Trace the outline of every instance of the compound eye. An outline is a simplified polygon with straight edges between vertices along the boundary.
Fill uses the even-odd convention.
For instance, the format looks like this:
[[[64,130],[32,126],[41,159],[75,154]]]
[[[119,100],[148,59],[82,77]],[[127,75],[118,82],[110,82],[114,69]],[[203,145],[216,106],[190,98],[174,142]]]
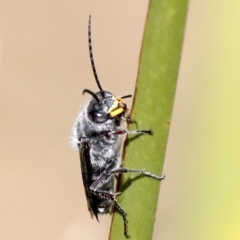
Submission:
[[[107,121],[109,117],[108,118],[108,114],[102,112],[96,111],[92,110],[94,111],[90,111],[88,115],[91,120],[92,121],[96,123],[103,123]]]

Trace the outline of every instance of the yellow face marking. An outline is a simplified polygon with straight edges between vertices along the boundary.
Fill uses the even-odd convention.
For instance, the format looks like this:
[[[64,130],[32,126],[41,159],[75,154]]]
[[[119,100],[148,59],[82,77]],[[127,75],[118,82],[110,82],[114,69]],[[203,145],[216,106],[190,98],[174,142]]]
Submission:
[[[119,101],[118,101],[116,97],[112,96],[112,100],[114,100],[113,104],[112,105],[110,109],[109,107],[108,113],[110,114],[114,109],[118,108]]]
[[[113,101],[114,101],[111,107],[112,108],[109,108],[108,112],[112,118],[113,117],[114,117],[124,112],[125,110],[126,105],[125,101],[120,98],[113,96],[112,97]]]
[[[122,113],[123,111],[124,113],[124,108],[120,107],[121,108],[117,108],[117,109],[110,112],[110,116],[113,117],[114,117]]]

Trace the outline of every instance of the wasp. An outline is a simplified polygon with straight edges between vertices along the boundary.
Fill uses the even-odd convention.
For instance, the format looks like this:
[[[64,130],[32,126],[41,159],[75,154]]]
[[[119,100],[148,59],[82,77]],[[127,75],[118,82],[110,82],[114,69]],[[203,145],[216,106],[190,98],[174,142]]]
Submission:
[[[98,214],[106,214],[111,213],[113,206],[117,209],[123,218],[124,228],[124,235],[128,238],[127,214],[117,201],[116,197],[121,193],[115,190],[117,175],[125,173],[138,173],[159,180],[163,180],[165,176],[158,176],[143,169],[129,169],[122,167],[122,160],[120,150],[123,136],[129,134],[153,134],[152,130],[136,130],[130,131],[121,127],[121,125],[124,121],[129,123],[131,120],[127,114],[128,110],[127,105],[124,99],[131,97],[133,95],[127,95],[118,97],[111,93],[102,89],[95,66],[93,56],[91,34],[91,16],[89,16],[88,27],[88,44],[91,64],[96,83],[98,87],[99,91],[95,93],[88,89],[83,89],[83,94],[88,93],[92,98],[80,112],[76,120],[72,129],[71,142],[73,146],[79,149],[82,177],[89,211],[92,217],[95,216],[98,221]]]

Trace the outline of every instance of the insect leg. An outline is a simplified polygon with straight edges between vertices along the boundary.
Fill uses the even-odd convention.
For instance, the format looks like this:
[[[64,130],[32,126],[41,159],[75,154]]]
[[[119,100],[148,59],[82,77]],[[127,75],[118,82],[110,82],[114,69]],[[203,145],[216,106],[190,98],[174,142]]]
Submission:
[[[127,214],[124,209],[120,206],[116,200],[114,199],[113,201],[117,209],[121,215],[123,219],[124,225],[124,233],[125,237],[129,237],[128,232],[128,225]]]
[[[145,169],[135,169],[117,168],[119,169],[112,170],[108,172],[108,176],[110,176],[112,174],[121,174],[131,172],[133,172],[145,175],[146,176],[148,176],[158,180],[163,180],[165,177],[165,175],[161,176],[156,175],[150,172],[145,171]],[[125,211],[119,204],[115,198],[110,199],[113,201],[117,209],[121,215],[123,219],[124,225],[124,235],[127,237],[129,237],[128,232],[128,225],[127,214]],[[119,193],[115,195],[119,195],[121,193]],[[108,195],[110,194],[108,193],[107,193]]]
[[[120,194],[121,193],[114,193],[114,194],[110,192],[99,189],[102,185],[108,181],[110,177],[112,177],[113,173],[112,175],[111,171],[105,171],[97,180],[93,182],[93,183],[90,187],[90,191],[96,195],[102,197],[106,197],[110,200],[116,199],[114,198]]]
[[[129,237],[127,228],[128,230],[127,223],[128,223],[127,219],[127,215],[125,211],[119,204],[115,198],[116,196],[120,194],[121,193],[118,193],[114,194],[110,192],[104,191],[98,188],[101,187],[113,174],[115,174],[110,171],[109,172],[105,171],[90,187],[90,191],[97,196],[102,199],[104,199],[112,201],[116,207],[123,219],[124,225],[124,235],[127,237]]]
[[[128,222],[127,217],[127,213],[125,211],[120,205],[115,198],[115,196],[119,195],[120,193],[115,194],[115,195],[111,193],[105,191],[97,190],[96,191],[92,191],[95,195],[102,199],[109,200],[113,202],[123,219],[124,225],[124,235],[127,237],[129,237],[128,232],[128,228],[127,224]]]
[[[90,189],[91,191],[96,192],[99,188],[100,187],[109,179],[110,175],[110,174],[105,172],[95,181],[94,181],[90,187]]]
[[[111,135],[117,135],[130,134],[134,134],[139,135],[146,134],[153,135],[153,131],[151,130],[131,130],[131,131],[124,129],[118,129],[116,130],[110,131],[106,134]]]
[[[116,207],[123,219],[124,225],[124,235],[127,237],[129,237],[128,233],[128,229],[127,222],[128,224],[127,215],[125,211],[119,204],[115,198],[116,196],[120,194],[120,193],[113,194],[109,192],[100,190],[92,189],[92,185],[90,188],[91,192],[100,198],[103,199],[112,201]],[[104,180],[101,180],[100,183],[101,186],[104,182]],[[106,174],[105,176],[107,176]],[[105,180],[106,182],[106,179]]]
[[[99,191],[99,187],[101,187],[113,174],[117,174],[130,173],[130,172],[142,174],[142,175],[150,177],[160,181],[165,179],[165,175],[160,176],[150,172],[145,171],[145,169],[132,169],[122,168],[123,167],[116,169],[108,171],[107,169],[90,187],[90,190],[95,193],[100,193],[110,196],[108,197],[113,197],[114,200],[114,197],[120,194],[120,193],[113,194],[111,193],[100,190]]]
[[[145,169],[133,169],[121,168],[117,168],[119,169],[111,170],[112,175],[113,174],[121,174],[131,172],[142,174],[149,177],[159,180],[163,180],[165,179],[165,175],[161,176],[159,176],[150,172],[145,171]]]

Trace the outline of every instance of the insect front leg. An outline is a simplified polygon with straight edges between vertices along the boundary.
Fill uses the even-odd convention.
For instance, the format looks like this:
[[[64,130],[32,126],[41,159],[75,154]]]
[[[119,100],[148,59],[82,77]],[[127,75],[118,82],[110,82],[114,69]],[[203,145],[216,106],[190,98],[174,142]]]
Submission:
[[[153,135],[153,131],[151,130],[131,130],[121,129],[117,129],[112,131],[107,132],[108,135],[120,135],[129,134],[142,135],[144,134]]]

